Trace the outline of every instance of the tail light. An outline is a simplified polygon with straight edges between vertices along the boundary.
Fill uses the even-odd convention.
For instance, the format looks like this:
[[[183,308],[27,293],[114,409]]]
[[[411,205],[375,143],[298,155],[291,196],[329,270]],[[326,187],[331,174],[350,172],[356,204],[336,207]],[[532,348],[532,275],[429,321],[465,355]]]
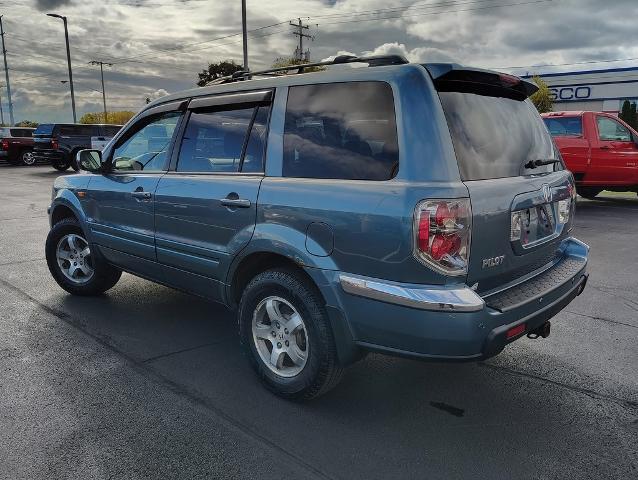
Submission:
[[[425,200],[418,204],[415,213],[415,256],[421,262],[439,272],[450,275],[462,275],[467,273],[471,231],[471,208],[469,199],[452,199],[450,200]]]
[[[51,140],[51,148],[55,150],[57,150],[59,147],[59,143],[57,138],[56,137],[52,137]]]
[[[3,150],[8,151],[9,147],[9,141],[6,139],[2,139],[1,143],[0,143],[2,151]]]

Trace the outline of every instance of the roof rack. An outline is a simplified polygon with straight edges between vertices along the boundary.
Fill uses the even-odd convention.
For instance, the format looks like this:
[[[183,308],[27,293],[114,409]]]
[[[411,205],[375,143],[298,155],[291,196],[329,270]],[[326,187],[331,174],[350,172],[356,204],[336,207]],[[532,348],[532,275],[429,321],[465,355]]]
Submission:
[[[292,70],[297,70],[296,74],[303,73],[306,68],[353,63],[366,63],[371,67],[389,65],[399,65],[409,63],[407,59],[400,55],[389,55],[377,56],[359,57],[351,55],[340,55],[329,61],[317,62],[280,67],[253,72],[249,71],[238,71],[228,76],[218,78],[207,83],[206,85],[211,85],[229,83],[237,81],[247,80],[254,76],[268,76],[277,75]]]

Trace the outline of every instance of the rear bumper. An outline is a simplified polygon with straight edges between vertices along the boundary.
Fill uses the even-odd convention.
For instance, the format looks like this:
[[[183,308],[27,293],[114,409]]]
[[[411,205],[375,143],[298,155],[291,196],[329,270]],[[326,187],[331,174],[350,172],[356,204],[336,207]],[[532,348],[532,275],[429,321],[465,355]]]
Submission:
[[[33,154],[37,161],[48,162],[61,161],[66,159],[65,153],[55,150],[33,150]]]
[[[541,274],[511,288],[510,293],[516,291],[520,295],[512,295],[513,301],[506,305],[494,301],[495,294],[483,299],[464,284],[449,287],[403,284],[341,273],[308,269],[324,294],[330,310],[339,310],[352,346],[394,355],[441,361],[467,361],[484,359],[496,355],[509,343],[535,329],[554,316],[584,290],[587,280],[587,258],[589,247],[576,239],[568,238],[560,244],[563,254],[560,262],[544,272],[547,281],[539,287]],[[525,324],[525,330],[509,340],[505,332],[521,324]],[[520,293],[535,280],[534,288],[522,299]],[[572,262],[567,271],[564,262]]]

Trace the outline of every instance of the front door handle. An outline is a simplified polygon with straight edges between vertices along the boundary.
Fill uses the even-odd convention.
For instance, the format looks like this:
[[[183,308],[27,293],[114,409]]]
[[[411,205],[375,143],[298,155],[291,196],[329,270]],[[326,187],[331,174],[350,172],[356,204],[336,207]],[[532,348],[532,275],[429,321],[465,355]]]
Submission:
[[[222,205],[227,207],[242,208],[250,208],[251,204],[250,200],[246,199],[238,198],[224,198],[220,200]]]
[[[131,194],[133,198],[141,200],[148,200],[152,198],[152,194],[151,192],[141,191],[135,191]]]
[[[601,150],[610,150],[611,148],[611,147],[607,145],[603,145],[599,148],[601,148]]]

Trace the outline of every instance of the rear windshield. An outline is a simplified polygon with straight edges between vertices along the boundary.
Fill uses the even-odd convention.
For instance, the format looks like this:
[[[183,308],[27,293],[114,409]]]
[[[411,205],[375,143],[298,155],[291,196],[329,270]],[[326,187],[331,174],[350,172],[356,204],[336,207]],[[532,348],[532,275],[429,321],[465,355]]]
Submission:
[[[560,164],[556,165],[551,164],[529,169],[523,167],[528,161],[558,159],[559,155],[554,147],[552,139],[536,109],[530,101],[525,101],[467,93],[451,92],[439,92],[452,139],[462,179],[467,181],[518,176],[551,172],[561,168]]]
[[[118,133],[121,127],[119,126],[106,126],[104,127],[105,135],[108,136],[112,137],[114,136]]]
[[[54,124],[40,124],[37,128],[34,133],[34,135],[51,135],[53,131],[54,127]]]
[[[548,117],[543,119],[552,137],[553,136],[582,136],[582,117]]]
[[[16,129],[14,128],[10,130],[13,137],[31,137],[32,135],[32,130],[28,129]]]

